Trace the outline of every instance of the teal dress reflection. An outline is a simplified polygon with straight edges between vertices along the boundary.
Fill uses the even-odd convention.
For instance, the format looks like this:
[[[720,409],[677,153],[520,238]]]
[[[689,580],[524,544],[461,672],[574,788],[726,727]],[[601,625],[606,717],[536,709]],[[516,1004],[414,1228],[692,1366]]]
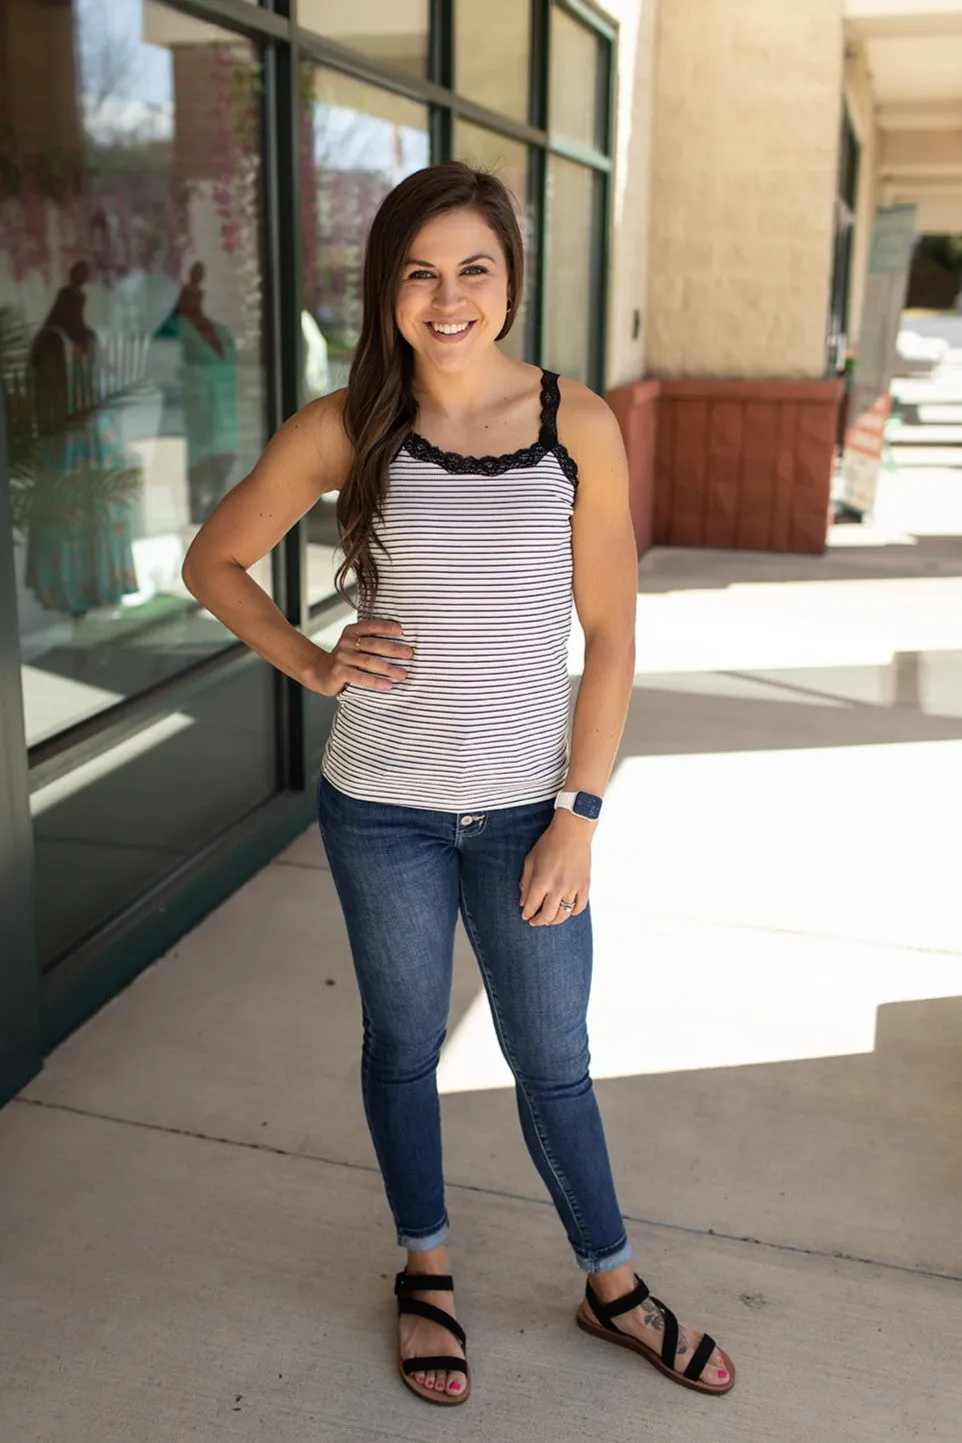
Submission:
[[[195,525],[203,524],[226,491],[239,445],[237,348],[228,328],[205,314],[203,283],[206,271],[203,262],[195,262],[181,290],[175,308],[156,334],[158,338],[179,340],[181,351],[181,398],[185,436],[189,519]]]
[[[80,617],[97,607],[116,606],[124,595],[139,591],[134,564],[129,496],[111,496],[105,472],[130,470],[115,406],[99,401],[95,335],[83,323],[82,277],[71,277],[72,285],[62,288],[31,349],[31,368],[39,435],[36,510],[28,531],[25,581],[43,607]]]
[[[179,317],[179,332],[182,351],[182,394],[187,447],[187,465],[191,520],[202,524],[224,492],[238,446],[237,359],[233,338],[225,326],[206,317],[195,319],[182,313]]]

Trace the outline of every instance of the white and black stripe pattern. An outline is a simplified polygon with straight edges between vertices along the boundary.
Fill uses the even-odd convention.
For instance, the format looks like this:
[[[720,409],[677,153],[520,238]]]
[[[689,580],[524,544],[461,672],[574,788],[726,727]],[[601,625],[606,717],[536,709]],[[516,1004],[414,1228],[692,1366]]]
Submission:
[[[405,680],[384,693],[349,685],[342,694],[322,765],[325,777],[336,788],[358,799],[452,812],[489,810],[549,799],[562,787],[567,767],[570,687],[567,660],[572,603],[571,521],[577,478],[576,465],[557,439],[558,377],[545,372],[542,393],[542,429],[536,445],[503,457],[469,458],[441,452],[413,433],[392,464],[379,532],[388,554],[378,553],[380,578],[374,614],[398,620],[415,652]]]

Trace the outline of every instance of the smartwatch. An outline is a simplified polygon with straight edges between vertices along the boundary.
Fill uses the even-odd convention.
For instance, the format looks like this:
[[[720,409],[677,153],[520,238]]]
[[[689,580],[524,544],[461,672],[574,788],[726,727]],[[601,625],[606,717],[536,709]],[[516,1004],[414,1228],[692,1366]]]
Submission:
[[[558,794],[555,803],[555,809],[565,808],[577,815],[593,821],[599,819],[602,808],[602,797],[583,791],[563,791]]]

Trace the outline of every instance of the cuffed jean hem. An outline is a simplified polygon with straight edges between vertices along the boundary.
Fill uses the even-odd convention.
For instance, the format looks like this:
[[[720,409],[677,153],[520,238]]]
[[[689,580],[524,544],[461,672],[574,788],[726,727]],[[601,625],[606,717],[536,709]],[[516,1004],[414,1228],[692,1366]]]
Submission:
[[[624,1265],[630,1261],[633,1255],[631,1246],[627,1239],[614,1251],[607,1254],[595,1254],[586,1256],[576,1255],[578,1263],[582,1270],[587,1273],[599,1273],[613,1270]]]
[[[398,1245],[411,1251],[428,1252],[440,1247],[446,1243],[450,1230],[449,1220],[445,1219],[441,1227],[426,1235],[416,1236],[402,1233],[399,1229],[397,1238]]]

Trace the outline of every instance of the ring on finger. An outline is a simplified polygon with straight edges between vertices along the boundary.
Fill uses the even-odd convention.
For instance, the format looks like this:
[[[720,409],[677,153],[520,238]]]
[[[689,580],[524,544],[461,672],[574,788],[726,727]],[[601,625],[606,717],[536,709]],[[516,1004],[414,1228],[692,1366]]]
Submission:
[[[570,901],[561,900],[559,904],[559,908],[570,914],[576,905],[574,901]]]

